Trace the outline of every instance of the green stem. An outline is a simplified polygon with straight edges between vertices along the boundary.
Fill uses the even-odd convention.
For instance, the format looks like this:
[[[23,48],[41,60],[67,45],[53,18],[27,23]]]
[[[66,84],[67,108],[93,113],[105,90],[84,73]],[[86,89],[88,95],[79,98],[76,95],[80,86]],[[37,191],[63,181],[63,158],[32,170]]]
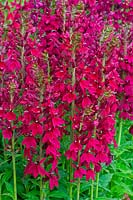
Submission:
[[[51,5],[52,10],[52,14],[56,13],[55,12],[56,7],[56,3],[55,0],[52,0]]]
[[[70,160],[70,180],[74,179],[73,178],[73,173],[72,160]],[[74,116],[75,108],[75,101],[73,101],[71,107],[71,116],[73,117]],[[72,86],[74,86],[76,80],[75,79],[75,67],[73,68],[72,77]],[[70,200],[74,199],[73,198],[72,195],[73,197],[72,192],[72,190],[73,186],[71,182],[70,184],[70,188],[69,192],[70,196]],[[71,126],[71,134],[70,137],[72,143],[74,139],[74,132]]]
[[[99,184],[99,173],[97,173],[96,180],[96,196],[95,194],[96,198],[98,198],[98,194]]]
[[[40,200],[45,200],[46,196],[44,192],[44,187],[43,178],[41,175],[40,180]],[[40,161],[42,158],[42,147],[43,145],[40,137]]]
[[[40,180],[40,200],[44,200],[43,187],[43,179],[41,175]]]
[[[124,44],[124,56],[128,55],[127,54],[128,40],[128,32],[127,27],[125,27],[125,31]]]
[[[66,9],[65,0],[62,0],[63,14],[63,32],[65,32],[65,28],[66,20]]]
[[[13,173],[14,187],[14,200],[17,200],[17,190],[16,177],[16,168],[15,155],[15,143],[14,134],[13,132],[12,141],[12,159],[13,169]]]
[[[119,128],[118,141],[118,146],[120,146],[121,140],[122,130],[123,122],[121,118]]]
[[[25,67],[24,54],[25,50],[24,45],[25,41],[23,41],[21,49],[21,63],[22,67],[21,71],[22,77],[22,83],[24,83],[25,75],[26,71],[25,73]],[[22,37],[24,37],[25,31],[25,26],[24,28],[25,24],[25,23],[23,17],[23,15],[21,19],[22,24],[21,33]]]
[[[91,188],[91,199],[89,200],[93,200],[94,187],[94,181],[92,179]]]
[[[45,192],[44,191],[44,186],[45,186],[43,181],[43,177],[41,175],[40,178],[40,200],[45,200],[46,196]],[[43,150],[43,145],[40,137],[40,160],[41,160],[43,156],[42,153],[43,155],[42,148]]]
[[[40,200],[44,200],[43,186],[43,178],[44,177],[40,176]],[[40,139],[40,145],[39,143],[40,149],[40,153],[39,151],[40,157],[40,161],[42,158],[42,148],[43,146],[41,138]],[[42,103],[43,99],[42,93],[43,94],[41,90],[40,99],[40,103]]]
[[[80,200],[80,178],[78,178],[77,189],[77,200]]]
[[[76,81],[75,78],[75,67],[73,68],[72,77],[72,86],[74,86]],[[72,102],[71,112],[72,118],[74,116],[75,108],[75,101]],[[71,135],[71,141],[73,141],[74,137],[74,133],[72,128]]]
[[[73,179],[73,171],[72,164],[72,160],[70,160],[70,181]],[[70,200],[74,199],[73,198],[72,192],[73,186],[71,182],[70,182],[70,186],[69,191]]]
[[[77,200],[81,199],[80,198],[80,178],[78,178],[77,189]],[[79,150],[78,155],[78,165],[79,167],[80,159],[80,154],[81,152]]]
[[[40,200],[45,200],[46,196],[44,192],[44,187],[43,178],[44,177],[40,176]],[[40,90],[40,105],[42,113],[43,113],[43,112],[44,110],[41,106],[41,105],[43,101],[44,88],[43,86]],[[40,145],[39,143],[40,149],[40,153],[39,151],[40,157],[40,161],[43,157],[43,147],[42,138],[40,138]],[[42,115],[41,117],[43,117],[43,114]],[[42,125],[43,127],[43,122]],[[42,83],[41,84],[42,86]]]
[[[47,59],[48,71],[48,82],[49,84],[51,80],[50,73],[51,73],[50,69],[49,56],[47,53]]]
[[[2,200],[2,189],[1,191],[2,187],[2,183],[0,186],[0,200]]]
[[[62,166],[63,172],[65,169],[65,160],[63,159]]]

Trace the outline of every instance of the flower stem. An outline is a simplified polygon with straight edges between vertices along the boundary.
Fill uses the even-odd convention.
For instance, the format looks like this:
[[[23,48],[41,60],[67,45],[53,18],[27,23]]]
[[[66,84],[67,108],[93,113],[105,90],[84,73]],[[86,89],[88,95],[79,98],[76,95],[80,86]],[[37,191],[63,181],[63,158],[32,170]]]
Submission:
[[[77,189],[77,200],[80,200],[80,178],[78,178]]]
[[[16,169],[15,156],[15,143],[14,139],[15,141],[14,137],[14,133],[13,132],[12,139],[12,158],[13,170],[13,174],[14,188],[14,200],[17,200],[17,190],[16,177]]]
[[[40,176],[40,200],[44,200],[43,187],[43,178],[44,177]]]
[[[43,181],[43,177],[41,175],[40,180],[40,200],[45,200],[45,195],[43,191],[43,186],[44,188]]]
[[[47,53],[47,59],[48,71],[48,83],[50,83],[51,79],[50,74],[51,72],[49,60],[49,55]]]
[[[95,197],[98,198],[98,193],[99,181],[99,173],[97,173],[96,180],[96,191],[95,195],[96,193]]]
[[[72,160],[70,160],[70,181],[73,179],[73,171],[72,164]],[[73,198],[72,192],[73,186],[71,182],[70,182],[70,186],[69,191],[70,200],[74,199]]]
[[[77,189],[77,200],[80,200],[80,178],[78,178]],[[78,167],[79,165],[80,159],[80,155],[81,151],[79,151],[78,154]]]
[[[73,178],[73,173],[72,160],[70,160],[70,182]],[[73,101],[71,107],[71,114],[72,118],[73,118],[75,110],[75,101]],[[76,85],[75,84],[75,80],[76,82],[75,77],[75,67],[73,68],[72,77],[72,86]],[[69,192],[70,196],[70,200],[72,200],[73,199],[72,194],[72,190],[73,186],[71,182],[70,184],[70,188]],[[72,143],[74,139],[74,132],[72,126],[71,128],[71,134],[70,137]]]
[[[43,177],[41,175],[40,180],[40,200],[45,200],[46,195],[45,194],[43,189],[44,189]],[[44,112],[43,107],[41,107],[41,103],[42,105],[43,101],[44,87],[41,87],[40,94],[40,105],[42,113],[42,116],[40,117],[43,117],[43,110]],[[40,145],[39,143],[40,149],[40,153],[39,151],[40,157],[40,161],[43,157],[43,147],[42,138],[40,138]],[[41,123],[42,125],[43,127],[43,123]],[[42,86],[42,83],[41,84]]]
[[[45,196],[44,192],[43,188],[44,189],[43,177],[41,175],[40,180],[40,200],[45,200],[46,196]],[[42,158],[42,147],[43,145],[40,137],[40,161]]]
[[[43,200],[43,186],[42,175],[40,178],[40,200]]]
[[[93,200],[94,186],[94,181],[92,179],[91,188],[91,196],[90,200]]]
[[[24,85],[24,82],[26,74],[25,75],[26,71],[25,73],[25,67],[24,54],[25,50],[24,45],[25,42],[23,40],[21,50],[21,63],[22,67],[21,71],[22,77],[22,82]],[[24,25],[25,23],[22,15],[21,21],[22,25],[21,32],[22,37],[24,37],[25,32],[25,28]]]
[[[122,130],[123,122],[121,118],[119,128],[118,141],[118,146],[120,146],[121,140]]]
[[[63,32],[65,32],[65,28],[66,20],[66,9],[65,0],[62,1],[63,13]]]

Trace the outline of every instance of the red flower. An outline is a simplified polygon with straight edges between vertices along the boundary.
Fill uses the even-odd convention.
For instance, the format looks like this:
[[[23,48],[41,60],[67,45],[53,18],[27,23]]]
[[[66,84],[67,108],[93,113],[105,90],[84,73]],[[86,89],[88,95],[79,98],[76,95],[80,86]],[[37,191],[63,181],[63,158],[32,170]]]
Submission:
[[[94,155],[93,155],[90,153],[83,153],[80,160],[81,163],[87,162],[88,163],[92,162],[93,164],[95,162],[95,158]]]
[[[36,142],[35,138],[33,137],[29,137],[31,136],[24,138],[24,141],[23,139],[22,144],[26,146],[27,150],[28,149],[32,147],[36,148],[37,143]]]
[[[32,49],[31,52],[32,55],[36,57],[40,57],[42,53],[40,53],[42,52],[37,49]]]
[[[58,117],[54,117],[53,119],[52,117],[52,121],[54,128],[56,127],[60,127],[63,123],[64,125],[64,120]]]
[[[80,82],[80,86],[83,92],[84,92],[84,90],[89,88],[89,83],[90,85],[89,81],[85,80],[81,80]]]
[[[38,164],[31,162],[29,162],[29,163],[26,167],[24,172],[26,176],[28,174],[33,175],[34,179],[35,178],[39,175],[44,176],[48,176],[48,172],[46,172],[42,166],[41,166],[39,162]]]
[[[91,179],[94,180],[95,178],[95,174],[93,170],[88,170],[86,174],[86,179],[87,181]]]
[[[53,176],[50,176],[49,183],[50,189],[51,191],[54,187],[58,187],[58,179],[55,175],[51,175]]]
[[[90,107],[91,103],[92,104],[91,100],[87,97],[85,97],[82,101],[82,107],[85,108]]]
[[[17,71],[21,69],[21,65],[19,61],[12,59],[10,61],[9,59],[6,63],[7,65],[7,69],[12,72],[12,71],[17,70]]]
[[[32,132],[32,135],[35,136],[38,134],[42,135],[43,134],[43,130],[42,125],[41,125],[38,123],[33,123],[31,124],[30,124],[29,128]]]
[[[4,130],[2,132],[4,138],[10,140],[12,137],[12,131],[8,129]]]
[[[82,178],[84,174],[85,175],[86,174],[86,170],[82,168],[77,169],[74,173],[74,178]]]
[[[76,95],[72,93],[67,93],[67,94],[63,96],[63,101],[66,101],[68,103],[72,103],[72,101],[76,100]]]
[[[15,113],[11,112],[9,112],[5,114],[4,117],[6,119],[9,121],[13,121],[16,120],[16,116]]]

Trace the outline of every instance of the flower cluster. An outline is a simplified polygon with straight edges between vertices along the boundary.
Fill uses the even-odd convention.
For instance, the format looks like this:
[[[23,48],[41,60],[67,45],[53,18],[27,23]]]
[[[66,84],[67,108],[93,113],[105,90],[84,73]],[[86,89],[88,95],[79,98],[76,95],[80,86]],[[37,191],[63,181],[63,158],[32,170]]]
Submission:
[[[117,146],[114,138],[115,134],[115,116],[117,111],[121,110],[121,117],[133,119],[133,83],[132,78],[133,74],[132,65],[133,61],[132,37],[127,31],[131,30],[132,11],[133,3],[123,3],[119,0],[110,3],[109,1],[81,0],[55,1],[55,3],[37,0],[35,1],[30,0],[22,4],[15,2],[2,6],[1,21],[1,53],[0,58],[1,94],[1,100],[0,115],[2,122],[2,133],[4,138],[10,140],[14,134],[16,140],[21,134],[23,137],[24,155],[27,160],[27,165],[25,169],[25,174],[31,174],[35,178],[40,175],[49,181],[51,190],[54,186],[58,186],[58,161],[61,157],[60,148],[60,143],[65,134],[71,140],[69,149],[65,152],[65,156],[72,161],[72,165],[74,169],[74,178],[81,178],[84,174],[87,180],[91,179],[95,179],[95,174],[101,170],[101,164],[104,163],[108,165],[112,159],[109,147],[112,143]],[[5,18],[5,9],[8,14]],[[122,38],[125,33],[125,39]],[[129,8],[129,12],[125,11]]]

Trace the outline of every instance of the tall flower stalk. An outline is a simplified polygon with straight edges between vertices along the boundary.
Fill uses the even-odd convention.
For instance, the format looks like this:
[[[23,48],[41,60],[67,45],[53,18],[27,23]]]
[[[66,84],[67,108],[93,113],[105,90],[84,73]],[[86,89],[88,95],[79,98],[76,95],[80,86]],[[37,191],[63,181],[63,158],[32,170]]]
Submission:
[[[90,196],[90,200],[94,200],[94,180],[92,180],[91,183],[91,190],[90,193],[91,191]]]
[[[13,130],[12,141],[12,158],[13,172],[14,187],[14,200],[17,200],[17,182],[16,179],[17,181],[16,174],[16,165],[15,150],[15,135],[13,134],[15,134]]]
[[[128,41],[128,35],[127,24],[124,30],[124,59],[127,55]],[[121,143],[122,132],[123,126],[123,120],[124,119],[120,118],[119,126],[118,137],[118,143],[117,141],[118,145],[119,147]],[[124,75],[124,70],[122,73],[123,77]]]
[[[95,194],[95,198],[98,198],[99,185],[99,173],[97,173],[96,178],[96,187]]]
[[[16,157],[15,153],[16,155],[15,150],[15,130],[13,130],[13,125],[14,127],[13,121],[11,121],[12,136],[11,140],[12,144],[12,160],[13,174],[14,191],[14,200],[17,200],[17,183],[16,168]],[[15,87],[14,87],[15,85],[11,83],[10,86],[10,101],[12,106],[13,102],[13,98],[15,97],[13,97],[14,93],[15,89],[14,91]]]

